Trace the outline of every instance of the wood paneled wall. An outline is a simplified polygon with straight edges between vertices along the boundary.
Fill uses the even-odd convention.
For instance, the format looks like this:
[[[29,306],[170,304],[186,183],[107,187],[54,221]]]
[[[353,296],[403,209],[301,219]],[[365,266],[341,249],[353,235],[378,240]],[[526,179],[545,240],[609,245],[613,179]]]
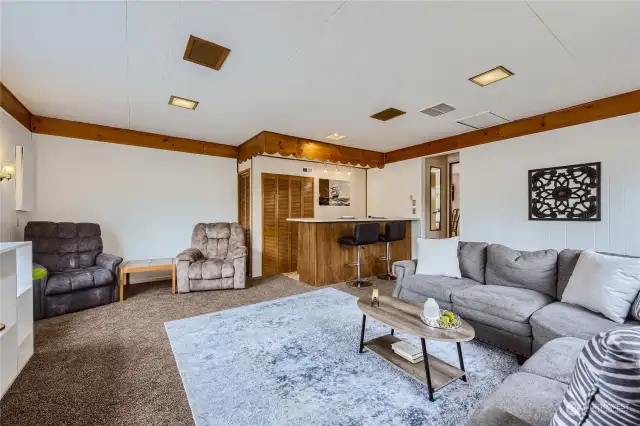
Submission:
[[[243,162],[257,155],[270,154],[277,154],[287,157],[292,156],[299,159],[317,160],[317,161],[337,163],[383,168],[384,164],[384,154],[379,152],[348,147],[271,132],[263,131],[241,145],[238,150],[238,161]]]
[[[262,189],[263,193],[262,208],[262,275],[267,277],[281,273],[296,271],[298,263],[298,228],[296,223],[288,222],[286,218],[314,217],[314,179],[310,177],[304,177],[262,173]]]

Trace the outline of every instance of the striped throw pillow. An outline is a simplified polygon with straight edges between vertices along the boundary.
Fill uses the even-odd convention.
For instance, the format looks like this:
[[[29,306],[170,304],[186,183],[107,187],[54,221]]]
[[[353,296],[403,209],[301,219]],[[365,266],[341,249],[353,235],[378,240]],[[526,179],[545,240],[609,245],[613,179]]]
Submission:
[[[584,348],[577,362],[570,385],[566,392],[562,401],[551,422],[551,426],[573,426],[582,425],[605,426],[613,425],[622,426],[640,426],[640,327],[631,327],[611,330],[594,337]]]
[[[636,320],[640,321],[640,294],[638,294],[631,308],[629,315]]]

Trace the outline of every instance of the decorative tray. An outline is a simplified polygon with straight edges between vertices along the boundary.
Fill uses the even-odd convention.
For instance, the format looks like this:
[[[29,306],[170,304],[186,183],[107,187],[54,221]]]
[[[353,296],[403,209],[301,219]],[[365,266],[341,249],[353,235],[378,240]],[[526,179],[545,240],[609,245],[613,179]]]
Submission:
[[[455,324],[447,324],[445,325],[441,323],[440,319],[434,319],[436,320],[429,319],[425,317],[421,311],[420,316],[421,320],[427,325],[431,327],[443,329],[458,329],[463,325],[463,321],[458,315],[454,313],[455,320]],[[440,317],[447,311],[443,309],[440,309]]]

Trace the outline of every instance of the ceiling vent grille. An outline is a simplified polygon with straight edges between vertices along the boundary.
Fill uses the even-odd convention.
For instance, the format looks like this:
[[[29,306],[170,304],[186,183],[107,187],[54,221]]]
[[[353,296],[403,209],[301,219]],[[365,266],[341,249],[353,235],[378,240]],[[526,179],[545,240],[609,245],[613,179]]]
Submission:
[[[399,110],[395,108],[388,108],[375,114],[370,117],[381,121],[387,121],[405,114],[407,113],[404,111]]]
[[[465,126],[475,129],[481,129],[498,125],[503,124],[510,121],[494,113],[489,111],[481,113],[454,121]]]
[[[227,48],[206,40],[191,35],[187,44],[183,59],[215,70],[220,70],[231,50]]]
[[[454,111],[456,108],[450,105],[443,103],[439,103],[441,104],[436,105],[420,110],[420,112],[427,115],[433,117],[435,117]]]

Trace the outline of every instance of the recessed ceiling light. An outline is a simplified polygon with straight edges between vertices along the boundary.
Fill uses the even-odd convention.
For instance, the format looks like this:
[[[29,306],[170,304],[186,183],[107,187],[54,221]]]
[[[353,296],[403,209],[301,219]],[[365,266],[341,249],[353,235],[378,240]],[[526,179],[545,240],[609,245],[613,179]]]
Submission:
[[[345,138],[346,138],[346,136],[338,134],[339,133],[333,133],[329,135],[325,138],[334,141],[339,141]]]
[[[170,105],[187,109],[194,110],[195,110],[199,103],[199,102],[175,96],[171,96],[169,102]]]
[[[482,87],[496,82],[514,75],[511,71],[502,66],[499,66],[495,68],[480,74],[476,76],[469,79],[469,80],[478,85]]]

